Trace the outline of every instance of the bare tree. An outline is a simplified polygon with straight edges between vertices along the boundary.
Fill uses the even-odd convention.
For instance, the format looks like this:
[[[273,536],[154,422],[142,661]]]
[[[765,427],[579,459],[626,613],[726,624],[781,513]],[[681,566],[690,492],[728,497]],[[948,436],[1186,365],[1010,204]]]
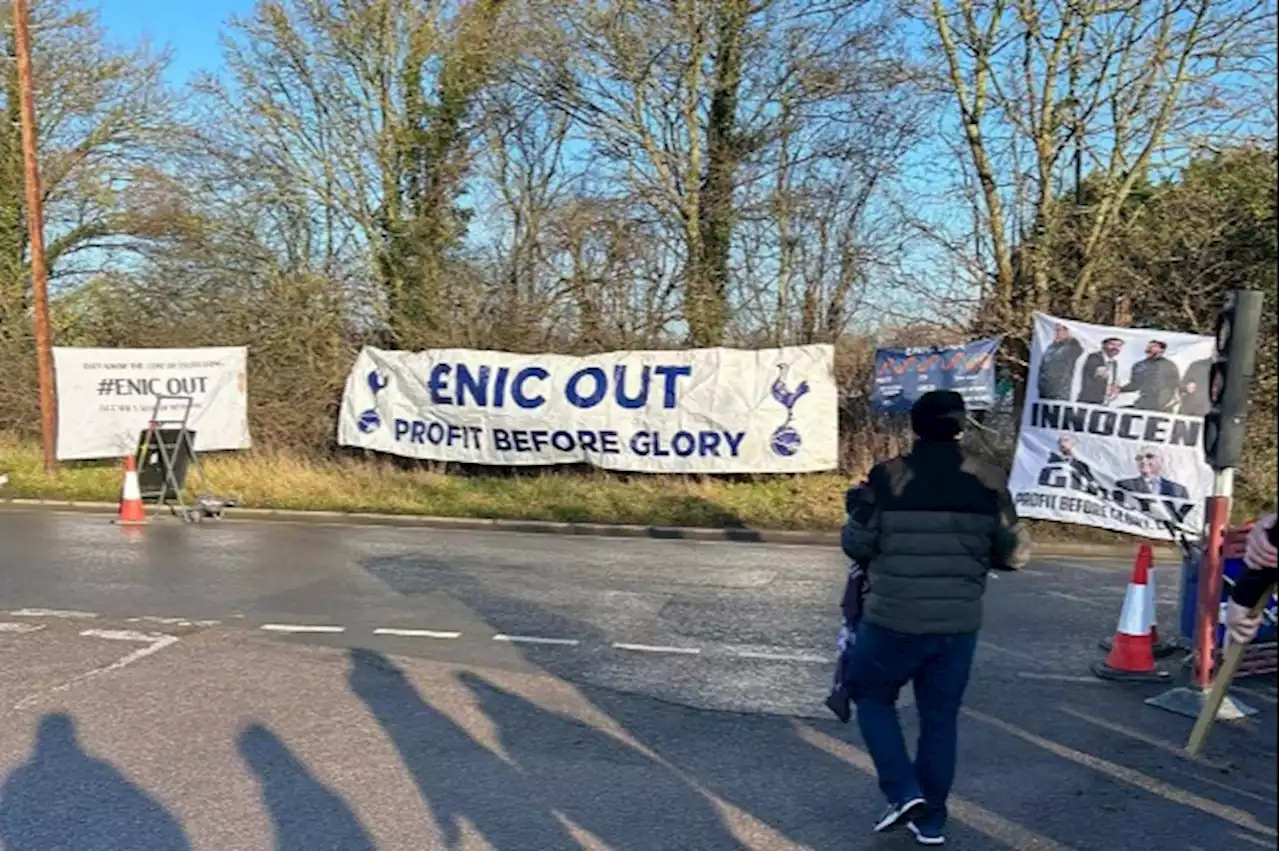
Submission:
[[[161,81],[168,59],[143,47],[123,50],[108,44],[95,13],[63,0],[44,0],[31,7],[34,76],[47,248],[46,257],[52,282],[65,287],[83,275],[113,267],[123,252],[167,231],[171,223],[147,209],[141,188],[158,176],[163,154],[178,132],[173,100]],[[0,66],[3,112],[0,116],[0,334],[23,334],[28,293],[27,238],[12,31],[7,28],[4,43],[6,59]],[[12,11],[6,3],[0,9],[4,21],[12,20]]]
[[[451,300],[449,270],[465,235],[469,213],[459,202],[471,169],[478,131],[475,125],[477,99],[490,80],[496,57],[514,43],[503,35],[504,0],[432,5],[405,0],[334,4],[323,0],[261,2],[252,17],[233,21],[234,36],[226,40],[227,65],[235,85],[205,79],[200,88],[210,98],[217,123],[207,134],[237,170],[307,210],[308,240],[319,252],[319,269],[334,265],[351,247],[362,251],[381,287],[386,319],[394,342],[410,348],[436,342],[453,326],[445,317]]]
[[[737,229],[750,196],[771,191],[776,161],[769,159],[790,121],[805,121],[809,132],[846,122],[849,101],[901,80],[900,66],[878,50],[887,28],[884,16],[855,1],[816,5],[782,0],[615,4],[601,1],[587,6],[567,3],[549,25],[547,71],[558,97],[586,128],[611,190],[646,204],[679,241],[683,318],[693,345],[719,345],[733,319],[735,265],[741,266]],[[829,155],[818,146],[794,150],[788,155],[800,161]],[[777,107],[789,104],[785,119]]]
[[[1274,50],[1274,10],[1267,0],[1070,0],[930,0],[928,11],[939,66],[936,86],[950,98],[981,220],[979,254],[988,261],[993,286],[983,303],[986,321],[1003,328],[1024,326],[1026,311],[1057,306],[1085,319],[1108,309],[1096,270],[1101,246],[1135,187],[1150,175],[1211,140],[1248,129],[1261,93],[1256,81]],[[1060,301],[1054,299],[1045,235],[1065,227],[1076,233],[1077,262]],[[1055,206],[1055,199],[1074,191],[1077,204]],[[1086,174],[1092,185],[1087,204],[1084,193]]]

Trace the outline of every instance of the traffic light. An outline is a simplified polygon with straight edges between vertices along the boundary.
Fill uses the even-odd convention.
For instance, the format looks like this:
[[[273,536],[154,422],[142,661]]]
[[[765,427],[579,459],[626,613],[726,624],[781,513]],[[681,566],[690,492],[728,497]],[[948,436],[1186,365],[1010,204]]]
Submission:
[[[1237,467],[1242,456],[1250,388],[1255,370],[1258,329],[1263,305],[1263,293],[1251,290],[1236,290],[1228,293],[1218,317],[1215,335],[1215,360],[1211,367],[1208,392],[1211,409],[1205,417],[1204,448],[1206,460],[1213,469],[1220,470]]]

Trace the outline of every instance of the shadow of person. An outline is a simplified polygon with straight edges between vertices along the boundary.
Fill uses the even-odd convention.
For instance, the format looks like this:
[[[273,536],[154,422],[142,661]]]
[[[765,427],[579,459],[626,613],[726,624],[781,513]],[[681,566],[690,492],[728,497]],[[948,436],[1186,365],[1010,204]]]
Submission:
[[[402,670],[379,652],[358,648],[351,650],[350,688],[366,706],[396,748],[435,818],[448,845],[457,846],[462,838],[462,822],[470,822],[495,851],[578,849],[582,848],[550,813],[541,791],[527,774],[475,740],[466,730],[424,700]]]
[[[670,849],[672,837],[679,837],[680,847],[712,851],[744,848],[728,830],[698,789],[669,766],[582,720],[550,711],[471,672],[461,672],[457,680],[474,694],[483,713],[497,728],[503,747],[529,774],[556,810],[610,848],[624,851]],[[653,819],[655,813],[661,813],[662,830],[648,831],[637,828]]]
[[[94,758],[80,748],[73,720],[64,713],[45,715],[40,722],[31,759],[11,773],[0,790],[0,840],[8,851],[184,851],[191,846],[181,825],[163,806],[104,760]]]
[[[337,794],[322,784],[276,735],[261,725],[254,724],[242,731],[237,740],[238,751],[257,777],[263,802],[273,820],[277,851],[374,851],[374,844],[346,802]]]

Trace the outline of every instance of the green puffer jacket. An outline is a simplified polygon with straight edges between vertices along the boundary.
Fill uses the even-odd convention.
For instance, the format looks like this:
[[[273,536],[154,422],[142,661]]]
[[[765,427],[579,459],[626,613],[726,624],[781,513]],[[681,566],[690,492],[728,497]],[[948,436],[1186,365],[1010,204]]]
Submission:
[[[850,514],[842,535],[843,550],[852,559],[868,565],[869,584],[863,618],[870,624],[908,634],[952,634],[978,631],[982,622],[982,601],[989,569],[1015,570],[1026,565],[1030,554],[1030,541],[1024,525],[1017,518],[1001,470],[965,453],[956,442],[938,443],[918,441],[910,454],[876,465],[861,493],[850,495]]]

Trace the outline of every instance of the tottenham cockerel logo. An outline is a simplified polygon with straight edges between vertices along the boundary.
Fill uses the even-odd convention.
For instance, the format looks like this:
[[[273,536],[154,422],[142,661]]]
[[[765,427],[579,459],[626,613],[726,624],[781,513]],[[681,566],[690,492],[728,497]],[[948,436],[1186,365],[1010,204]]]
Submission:
[[[802,440],[799,431],[792,425],[795,405],[809,392],[809,385],[804,380],[793,390],[788,387],[786,380],[790,365],[783,363],[778,366],[778,375],[771,388],[771,396],[786,409],[786,420],[771,433],[770,448],[777,456],[790,457],[796,455],[801,448]]]

